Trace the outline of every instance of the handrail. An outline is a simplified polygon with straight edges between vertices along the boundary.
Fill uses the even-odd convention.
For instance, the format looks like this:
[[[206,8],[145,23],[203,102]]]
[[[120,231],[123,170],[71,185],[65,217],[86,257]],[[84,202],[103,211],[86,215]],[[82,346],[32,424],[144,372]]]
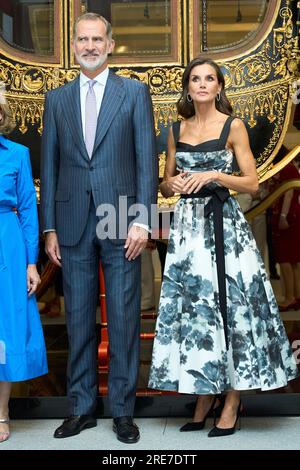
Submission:
[[[300,145],[298,144],[279,162],[273,166],[270,170],[266,171],[263,175],[259,180],[259,183],[262,183],[275,175],[280,171],[289,163],[297,157],[300,153]]]
[[[244,213],[248,221],[252,220],[253,218],[262,213],[276,201],[280,197],[286,192],[292,189],[300,189],[300,179],[294,179],[284,182],[258,204]]]

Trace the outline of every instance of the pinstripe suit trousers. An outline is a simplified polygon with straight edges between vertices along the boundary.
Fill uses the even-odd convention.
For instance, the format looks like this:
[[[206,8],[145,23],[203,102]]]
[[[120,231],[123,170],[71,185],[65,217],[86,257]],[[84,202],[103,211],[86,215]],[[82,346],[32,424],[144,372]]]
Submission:
[[[67,377],[68,395],[71,408],[70,413],[76,415],[91,414],[95,411],[97,391],[97,372],[96,312],[99,282],[98,273],[100,258],[102,263],[105,277],[110,358],[108,390],[111,413],[113,417],[132,416],[134,409],[136,387],[138,374],[140,342],[139,338],[140,328],[140,258],[129,262],[125,257],[124,245],[113,243],[109,239],[99,240],[96,235],[97,218],[94,203],[91,202],[87,223],[83,234],[76,246],[61,246],[63,278],[69,346],[68,368]]]

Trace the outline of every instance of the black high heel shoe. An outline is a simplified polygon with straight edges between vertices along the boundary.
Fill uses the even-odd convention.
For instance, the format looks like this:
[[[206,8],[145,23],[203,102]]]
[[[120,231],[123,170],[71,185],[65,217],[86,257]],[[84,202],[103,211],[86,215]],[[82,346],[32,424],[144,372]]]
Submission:
[[[224,401],[219,396],[215,396],[209,409],[206,415],[202,421],[198,422],[189,422],[184,425],[180,428],[180,432],[183,432],[198,431],[203,429],[205,425],[207,417],[212,411],[215,417],[217,413],[220,413],[223,407],[224,403]],[[218,399],[221,403],[216,407],[215,408],[215,404]]]
[[[240,399],[240,401],[237,409],[237,413],[235,422],[233,427],[229,428],[218,428],[215,424],[215,420],[214,422],[214,426],[210,431],[208,434],[208,437],[219,437],[226,436],[234,434],[236,429],[237,424],[238,422],[238,426],[237,429],[241,430],[241,419],[240,421],[241,407],[242,403]]]

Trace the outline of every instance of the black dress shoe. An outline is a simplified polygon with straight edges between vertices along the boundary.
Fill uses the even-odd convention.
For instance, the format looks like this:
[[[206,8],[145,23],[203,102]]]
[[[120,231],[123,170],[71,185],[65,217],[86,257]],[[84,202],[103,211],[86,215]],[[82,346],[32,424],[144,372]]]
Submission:
[[[203,421],[197,422],[188,422],[179,429],[181,431],[179,432],[184,432],[197,431],[201,430],[204,428],[206,420],[206,417]]]
[[[122,442],[127,443],[137,443],[140,438],[140,434],[137,425],[133,422],[132,417],[124,416],[118,417],[113,419],[114,424],[113,425],[113,430],[117,435],[117,439]]]
[[[55,438],[64,438],[79,434],[82,430],[93,427],[97,426],[97,421],[93,416],[87,415],[80,415],[78,416],[71,416],[64,420],[62,425],[55,430],[54,435]]]
[[[225,397],[217,395],[213,399],[212,403],[207,413],[202,421],[194,422],[188,422],[180,428],[180,432],[189,432],[202,430],[205,426],[207,417],[212,413],[213,413],[214,418],[218,417],[221,413],[224,406],[225,401]],[[217,399],[220,403],[216,406],[215,405],[217,401]]]
[[[221,437],[231,435],[235,433],[236,429],[236,426],[240,431],[241,427],[241,420],[240,422],[241,408],[242,404],[240,400],[237,410],[237,413],[235,422],[233,427],[229,428],[220,428],[215,425],[214,426],[208,433],[208,437]],[[238,423],[238,428],[237,426]]]

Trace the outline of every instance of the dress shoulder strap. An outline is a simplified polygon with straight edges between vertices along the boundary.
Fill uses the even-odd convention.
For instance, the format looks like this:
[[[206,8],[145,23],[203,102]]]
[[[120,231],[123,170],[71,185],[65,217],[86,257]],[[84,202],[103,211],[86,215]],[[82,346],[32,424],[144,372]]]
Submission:
[[[179,138],[180,130],[181,121],[175,121],[177,122],[173,123],[172,128],[173,134],[175,145],[176,147]]]
[[[228,137],[230,131],[230,127],[232,122],[235,118],[234,116],[229,116],[226,120],[223,127],[219,140],[219,146],[218,144],[219,150],[221,150],[225,148]]]

